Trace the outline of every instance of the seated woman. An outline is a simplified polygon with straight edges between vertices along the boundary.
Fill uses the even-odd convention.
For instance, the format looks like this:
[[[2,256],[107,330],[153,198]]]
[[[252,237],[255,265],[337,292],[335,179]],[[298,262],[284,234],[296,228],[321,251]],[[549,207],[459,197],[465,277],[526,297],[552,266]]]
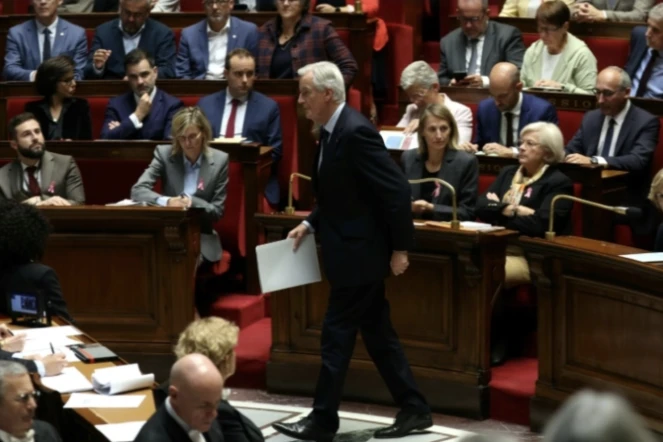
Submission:
[[[320,61],[329,61],[336,64],[343,75],[346,86],[351,84],[357,72],[358,68],[356,61],[328,20],[313,16],[309,12],[310,0],[287,1],[275,0],[278,14],[276,18],[268,20],[260,29],[256,75],[261,78],[284,79],[296,78],[298,70],[308,64]]]
[[[131,190],[131,198],[135,201],[145,202],[163,206],[187,208],[191,207],[204,209],[204,214],[201,220],[201,259],[212,263],[220,260],[222,255],[221,242],[213,226],[223,215],[227,190],[229,161],[228,154],[208,147],[212,137],[211,127],[203,112],[197,107],[188,107],[180,110],[174,115],[171,127],[172,145],[160,145],[155,148],[153,160]],[[161,180],[163,192],[159,193],[152,190],[157,180]]]
[[[414,61],[402,71],[400,85],[406,93],[411,104],[407,106],[406,111],[396,127],[405,127],[404,132],[408,134],[418,132],[420,115],[428,105],[436,104],[446,106],[452,114],[458,129],[458,144],[470,143],[472,135],[472,112],[469,107],[454,101],[445,94],[439,92],[440,86],[437,74],[433,68],[426,61]]]
[[[427,178],[438,178],[448,182],[455,189],[457,196],[457,214],[459,220],[474,220],[474,211],[478,190],[478,161],[474,155],[464,151],[457,150],[458,142],[458,130],[450,110],[443,105],[435,104],[424,109],[418,130],[419,148],[403,152],[401,159],[404,170],[408,180]],[[447,221],[452,219],[452,198],[450,190],[434,182],[428,183],[412,184],[412,210],[415,216],[421,218]]]
[[[636,219],[630,220],[624,220],[624,222],[630,224],[633,242],[636,247],[663,253],[663,169],[660,169],[652,180],[649,193],[645,202],[642,208],[642,216]]]
[[[24,110],[33,114],[39,122],[45,140],[93,140],[89,103],[85,99],[73,97],[76,89],[76,82],[74,78],[74,63],[70,56],[60,55],[44,61],[38,68],[35,79],[35,86],[38,94],[45,97],[41,100],[26,103]]]
[[[43,254],[50,231],[49,223],[39,210],[33,206],[7,200],[1,202],[2,206],[0,218],[0,313],[7,314],[7,302],[5,298],[9,293],[24,291],[28,293],[40,293],[44,298],[46,307],[50,315],[60,317],[70,322],[74,322],[67,309],[58,277],[53,269],[38,262]]]
[[[568,32],[570,19],[570,8],[560,0],[555,0],[541,4],[537,11],[536,18],[540,39],[531,45],[525,52],[521,73],[522,81],[525,87],[542,87],[561,88],[568,93],[591,94],[596,85],[597,73],[597,60],[591,51],[585,43]]]
[[[506,0],[499,15],[501,17],[535,18],[538,7],[543,3],[549,1],[555,1],[553,0]],[[563,0],[565,4],[570,7],[574,4],[575,0]]]
[[[235,347],[237,346],[239,329],[236,325],[224,319],[216,317],[209,317],[193,321],[180,335],[174,351],[178,359],[192,353],[202,354],[210,359],[217,367],[223,378],[224,383],[235,373],[236,363]],[[225,399],[218,404],[216,418],[220,424],[225,442],[263,442],[264,438],[259,428]],[[164,382],[154,392],[155,407],[159,407],[168,396],[169,382]]]

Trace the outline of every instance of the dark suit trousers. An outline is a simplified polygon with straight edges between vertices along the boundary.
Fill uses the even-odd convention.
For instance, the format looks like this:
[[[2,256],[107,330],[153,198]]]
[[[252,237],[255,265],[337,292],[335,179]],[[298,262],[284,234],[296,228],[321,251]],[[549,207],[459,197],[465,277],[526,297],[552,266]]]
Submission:
[[[385,297],[384,281],[378,283],[357,287],[331,289],[327,313],[324,318],[321,341],[321,352],[322,364],[316,389],[313,410],[311,415],[316,423],[327,430],[336,431],[339,425],[338,411],[345,378],[355,344],[357,331],[361,331],[362,337],[368,352],[386,384],[394,400],[403,413],[425,413],[430,411],[425,399],[419,391],[403,350],[390,320],[389,305]]]

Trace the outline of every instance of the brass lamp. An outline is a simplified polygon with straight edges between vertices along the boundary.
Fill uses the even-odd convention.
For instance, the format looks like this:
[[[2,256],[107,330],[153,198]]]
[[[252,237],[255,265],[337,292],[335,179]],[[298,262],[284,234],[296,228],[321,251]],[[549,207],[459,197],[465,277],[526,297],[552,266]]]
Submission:
[[[295,176],[306,180],[311,181],[311,177],[300,173],[295,172],[290,175],[288,193],[288,205],[285,209],[285,213],[292,216],[295,212],[293,205],[293,199],[292,195],[293,191],[293,183]]]
[[[455,190],[453,186],[447,182],[441,179],[437,178],[425,178],[423,179],[417,179],[407,181],[411,184],[419,184],[429,182],[435,182],[449,189],[452,195],[452,214],[451,229],[460,229],[460,223],[457,217],[457,199]]]

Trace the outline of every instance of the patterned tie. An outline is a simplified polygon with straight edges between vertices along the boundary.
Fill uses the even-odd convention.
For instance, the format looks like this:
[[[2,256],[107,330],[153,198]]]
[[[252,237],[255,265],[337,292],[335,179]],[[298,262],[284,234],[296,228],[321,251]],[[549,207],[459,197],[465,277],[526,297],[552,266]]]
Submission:
[[[240,102],[238,99],[232,99],[231,103],[232,105],[231,112],[228,120],[226,129],[225,138],[234,138],[235,134],[235,123],[238,106]]]
[[[659,51],[651,48],[650,52],[651,56],[649,61],[644,70],[641,78],[639,82],[636,94],[637,97],[644,97],[647,91],[647,86],[652,74],[657,60],[659,55]]]
[[[612,143],[614,133],[614,129],[616,122],[614,118],[610,118],[609,123],[608,130],[607,130],[602,150],[601,151],[601,157],[606,158],[610,158],[610,150]]]
[[[28,174],[28,187],[29,191],[32,196],[36,196],[41,195],[41,190],[35,174],[38,168],[34,166],[30,166],[25,169]]]
[[[478,50],[477,46],[479,41],[478,39],[470,39],[471,47],[471,54],[467,74],[470,75],[476,74],[477,66]]]
[[[43,53],[42,62],[47,60],[51,58],[51,45],[50,36],[51,32],[47,27],[43,32],[44,37],[43,46]]]

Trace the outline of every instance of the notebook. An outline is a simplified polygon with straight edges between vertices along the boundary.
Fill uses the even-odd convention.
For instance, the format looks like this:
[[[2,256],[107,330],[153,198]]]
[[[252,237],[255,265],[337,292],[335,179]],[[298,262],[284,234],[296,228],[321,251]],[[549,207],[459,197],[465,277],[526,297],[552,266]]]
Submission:
[[[82,361],[88,363],[95,363],[116,360],[120,358],[116,354],[106,347],[100,344],[84,344],[71,346],[69,347],[77,357]]]

